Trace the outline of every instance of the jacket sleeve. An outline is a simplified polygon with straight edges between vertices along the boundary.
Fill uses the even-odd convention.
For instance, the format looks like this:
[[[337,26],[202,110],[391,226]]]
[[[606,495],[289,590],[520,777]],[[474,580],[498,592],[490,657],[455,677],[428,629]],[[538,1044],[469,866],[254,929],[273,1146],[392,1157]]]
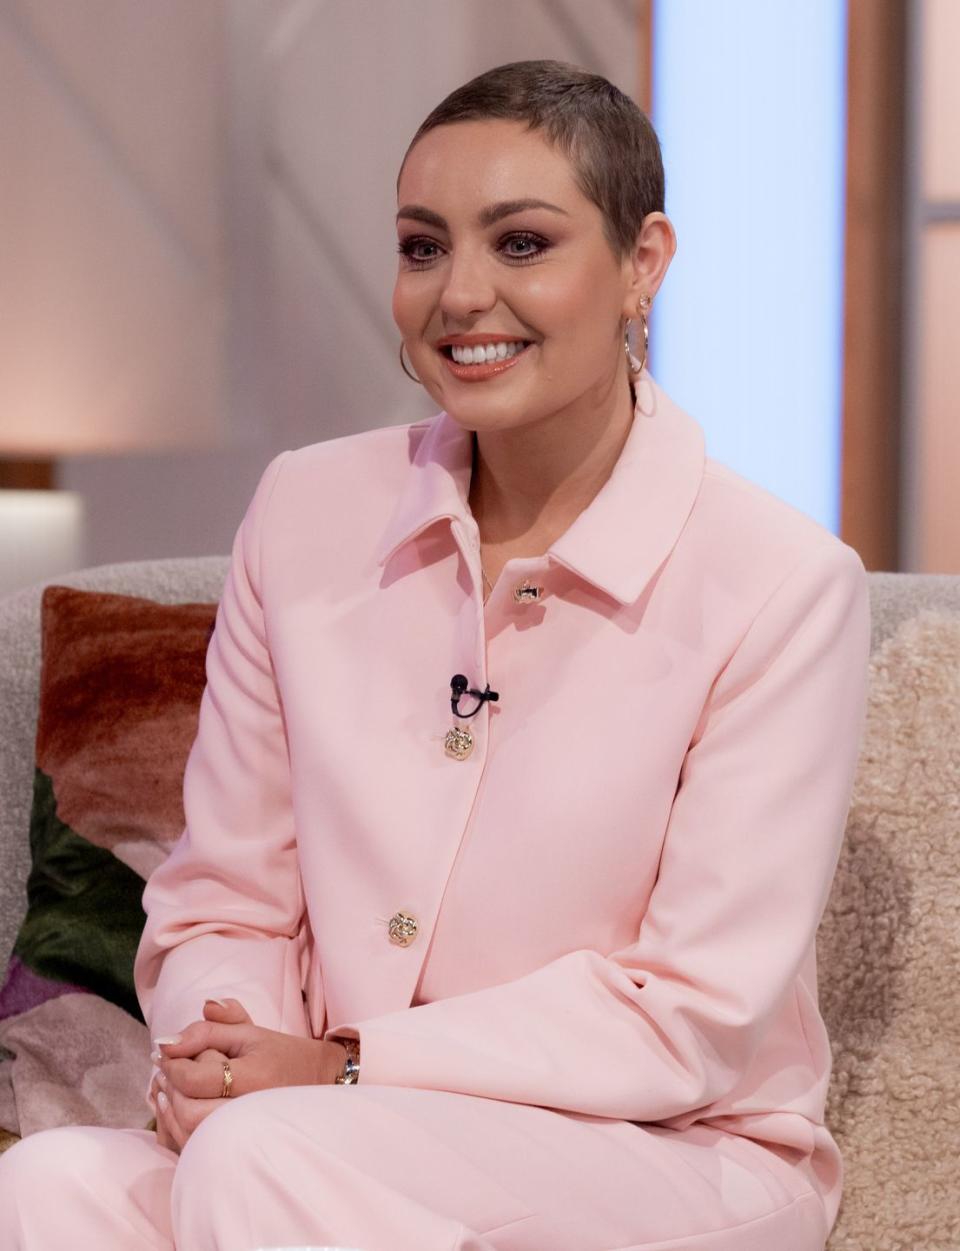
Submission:
[[[783,579],[754,618],[739,645],[716,679],[684,762],[663,845],[658,877],[635,943],[608,956],[589,949],[573,951],[514,981],[328,1030],[327,1036],[360,1036],[361,1082],[428,1087],[635,1121],[661,1121],[707,1106],[732,1091],[759,1049],[815,938],[837,863],[862,729],[869,644],[869,610],[863,566],[853,550],[839,543],[823,542]]]
[[[185,831],[165,862],[153,872],[142,897],[147,917],[135,964],[135,981],[143,1012],[154,1037],[169,1034],[202,1017],[203,999],[230,996],[240,1000],[258,1025],[304,1035],[308,1032],[301,988],[307,936],[302,888],[297,864],[286,736],[267,643],[261,595],[260,531],[283,457],[268,466],[235,540],[230,567],[207,656],[207,684],[201,703],[197,735],[188,759],[184,782]]]

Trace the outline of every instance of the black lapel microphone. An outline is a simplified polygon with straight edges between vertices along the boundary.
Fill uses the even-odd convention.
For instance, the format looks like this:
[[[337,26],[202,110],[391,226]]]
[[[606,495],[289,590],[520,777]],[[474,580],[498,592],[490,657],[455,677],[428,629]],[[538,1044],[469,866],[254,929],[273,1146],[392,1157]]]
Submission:
[[[462,674],[455,674],[451,679],[450,683],[452,695],[450,703],[453,714],[461,719],[468,719],[476,715],[486,701],[495,702],[499,700],[499,693],[492,690],[488,684],[483,692],[470,688],[467,677]],[[460,711],[459,702],[465,693],[478,701],[475,708],[469,712]]]

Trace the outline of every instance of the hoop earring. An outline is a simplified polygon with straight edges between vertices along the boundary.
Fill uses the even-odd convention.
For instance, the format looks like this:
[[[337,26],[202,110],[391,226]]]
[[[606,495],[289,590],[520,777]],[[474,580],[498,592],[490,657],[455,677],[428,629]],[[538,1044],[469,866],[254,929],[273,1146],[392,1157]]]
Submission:
[[[638,312],[638,319],[642,327],[643,341],[643,356],[639,360],[633,355],[629,339],[629,327],[632,319],[628,319],[625,326],[624,339],[624,348],[628,366],[628,371],[638,377],[643,370],[647,361],[649,345],[649,330],[647,320],[643,312]]]
[[[422,381],[408,368],[404,358],[404,349],[405,345],[402,339],[400,343],[399,355],[401,367],[406,376],[416,383],[422,385]]]

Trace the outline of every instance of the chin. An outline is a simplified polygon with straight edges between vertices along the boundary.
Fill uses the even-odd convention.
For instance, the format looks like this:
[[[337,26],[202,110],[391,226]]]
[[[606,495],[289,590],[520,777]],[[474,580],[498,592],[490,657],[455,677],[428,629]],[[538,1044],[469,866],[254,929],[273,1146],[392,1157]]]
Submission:
[[[487,384],[469,384],[461,388],[438,388],[430,392],[432,398],[453,420],[466,429],[483,432],[516,429],[542,420],[566,405],[569,401],[558,396],[555,404],[540,392],[529,394],[529,388],[507,388],[487,390]]]
[[[518,429],[531,424],[548,415],[538,404],[533,412],[530,407],[517,402],[491,403],[478,399],[461,402],[451,399],[443,406],[450,417],[466,430],[482,433]]]

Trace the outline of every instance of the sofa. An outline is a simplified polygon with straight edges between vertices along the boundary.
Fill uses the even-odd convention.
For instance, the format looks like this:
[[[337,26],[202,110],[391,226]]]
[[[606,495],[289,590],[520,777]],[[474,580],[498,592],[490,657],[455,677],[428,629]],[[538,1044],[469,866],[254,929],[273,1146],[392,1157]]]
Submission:
[[[818,937],[819,995],[835,1053],[826,1118],[844,1153],[846,1177],[843,1205],[828,1247],[836,1251],[960,1251],[960,919],[960,577],[872,573],[870,580],[873,620],[870,696],[861,754],[838,872]],[[0,973],[24,914],[39,675],[41,586],[0,599]],[[206,557],[100,567],[57,580],[72,587],[146,597],[165,604],[216,600],[228,565],[224,557]]]

